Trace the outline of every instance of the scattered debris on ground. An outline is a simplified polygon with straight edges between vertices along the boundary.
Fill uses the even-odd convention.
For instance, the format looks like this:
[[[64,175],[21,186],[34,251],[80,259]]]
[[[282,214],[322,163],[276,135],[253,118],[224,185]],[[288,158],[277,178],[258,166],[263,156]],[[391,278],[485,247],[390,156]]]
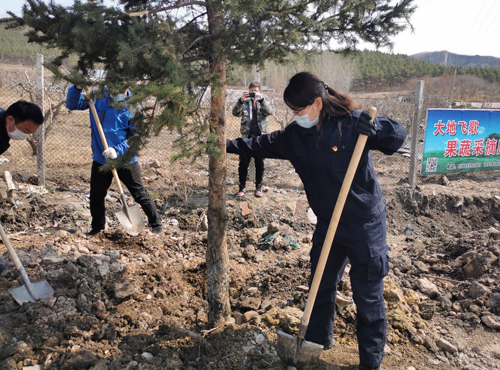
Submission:
[[[231,269],[230,300],[234,322],[215,328],[207,327],[206,276],[207,203],[206,174],[183,187],[161,176],[161,168],[145,169],[146,187],[155,189],[155,199],[162,214],[165,232],[159,236],[146,231],[135,237],[125,235],[112,215],[120,205],[118,197],[111,191],[108,200],[109,229],[93,237],[82,234],[89,229],[88,183],[43,188],[18,182],[14,204],[6,196],[7,187],[2,188],[1,220],[30,278],[35,281],[46,279],[55,291],[54,299],[18,306],[7,289],[23,284],[4,247],[0,245],[0,261],[10,266],[0,276],[0,369],[90,369],[94,370],[143,369],[293,369],[281,363],[276,351],[277,329],[296,335],[307,296],[309,269],[309,252],[314,221],[297,177],[288,167],[269,165],[266,175],[274,179],[263,198],[255,198],[251,192],[241,201],[228,194],[227,208],[229,216],[228,241]],[[469,370],[500,369],[500,194],[497,181],[466,179],[419,185],[413,194],[405,183],[382,184],[387,206],[391,272],[384,281],[389,332],[383,369],[465,369]],[[352,301],[347,271],[340,285],[335,326],[336,347],[323,353],[319,362],[310,369],[357,369],[358,356],[355,334],[355,306]],[[236,189],[236,184],[229,184],[228,192]]]

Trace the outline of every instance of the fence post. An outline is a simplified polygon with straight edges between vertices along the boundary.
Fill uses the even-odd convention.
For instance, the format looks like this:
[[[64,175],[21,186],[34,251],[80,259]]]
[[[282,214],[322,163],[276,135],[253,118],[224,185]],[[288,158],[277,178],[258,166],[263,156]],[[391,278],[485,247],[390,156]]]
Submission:
[[[37,151],[37,162],[38,184],[41,185],[45,185],[45,125],[43,125],[36,131]],[[43,113],[45,112],[44,103],[44,69],[43,65],[44,59],[42,54],[37,54],[36,59],[36,104],[39,106]]]
[[[414,189],[416,180],[416,169],[419,155],[418,150],[418,137],[422,114],[423,106],[423,99],[424,81],[422,80],[418,80],[415,95],[415,109],[413,121],[412,125],[411,142],[411,151],[409,173],[409,183],[411,188]]]

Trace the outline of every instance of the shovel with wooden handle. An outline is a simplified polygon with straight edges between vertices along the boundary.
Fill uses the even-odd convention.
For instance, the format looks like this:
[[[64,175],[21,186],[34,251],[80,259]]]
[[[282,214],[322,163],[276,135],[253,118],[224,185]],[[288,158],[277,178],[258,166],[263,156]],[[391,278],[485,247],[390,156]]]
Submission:
[[[119,178],[116,168],[112,168],[112,173],[116,182],[120,195],[123,208],[121,211],[115,213],[120,223],[128,234],[134,236],[138,235],[140,231],[144,228],[145,220],[137,204],[135,203],[129,206],[127,202],[120,179]],[[90,99],[89,104],[105,150],[109,148],[99,117],[92,99]]]
[[[4,230],[2,225],[0,223],[0,233],[4,244],[7,248],[16,268],[19,272],[24,284],[22,286],[9,289],[9,291],[15,300],[21,305],[26,302],[34,302],[40,299],[44,299],[47,300],[53,298],[54,292],[52,288],[46,280],[44,280],[37,282],[31,282],[15,251],[10,242],[10,240]]]
[[[312,342],[306,341],[305,336],[316,297],[326,264],[334,238],[347,197],[363,151],[368,137],[360,133],[344,179],[342,184],[326,235],[310,289],[303,316],[299,328],[298,337],[296,338],[289,334],[278,331],[278,340],[277,351],[279,356],[285,362],[297,366],[302,366],[319,358],[324,346]],[[377,112],[376,108],[372,107],[367,110],[372,117],[371,121],[373,122]]]

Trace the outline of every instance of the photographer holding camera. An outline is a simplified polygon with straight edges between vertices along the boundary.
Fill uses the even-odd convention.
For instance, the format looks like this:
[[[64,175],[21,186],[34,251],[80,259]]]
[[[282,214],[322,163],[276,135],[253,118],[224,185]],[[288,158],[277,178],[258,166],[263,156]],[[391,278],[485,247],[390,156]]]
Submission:
[[[273,114],[272,110],[268,103],[262,94],[259,82],[251,82],[249,86],[249,92],[245,91],[237,102],[232,111],[233,115],[237,117],[242,117],[240,131],[243,138],[250,138],[262,135],[268,133],[268,127],[267,116]],[[244,156],[240,155],[238,171],[239,175],[239,190],[236,197],[244,197],[246,190],[246,184],[248,169],[250,163],[251,157]],[[254,195],[257,197],[262,197],[262,183],[264,172],[264,159],[260,158],[254,157],[256,170],[255,183],[256,187]]]

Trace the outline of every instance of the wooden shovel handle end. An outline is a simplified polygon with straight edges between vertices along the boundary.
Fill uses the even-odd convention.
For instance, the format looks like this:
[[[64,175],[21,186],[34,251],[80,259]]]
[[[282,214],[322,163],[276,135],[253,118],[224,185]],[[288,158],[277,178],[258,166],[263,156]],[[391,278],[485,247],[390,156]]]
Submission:
[[[369,107],[371,108],[368,108],[368,112],[372,118],[371,121],[373,121],[377,114],[377,108],[373,107]]]

